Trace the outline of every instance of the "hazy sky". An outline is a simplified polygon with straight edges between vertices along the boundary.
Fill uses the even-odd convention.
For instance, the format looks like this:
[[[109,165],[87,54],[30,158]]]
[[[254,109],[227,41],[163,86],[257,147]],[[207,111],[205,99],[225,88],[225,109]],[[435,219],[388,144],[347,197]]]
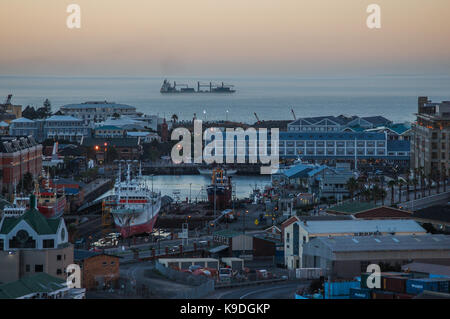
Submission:
[[[0,0],[0,74],[35,75],[156,75],[243,75],[386,74],[450,74],[450,0],[188,0]],[[366,7],[373,2],[381,6],[382,29],[371,30],[366,27]],[[81,29],[68,29],[66,8],[71,2],[81,6]]]

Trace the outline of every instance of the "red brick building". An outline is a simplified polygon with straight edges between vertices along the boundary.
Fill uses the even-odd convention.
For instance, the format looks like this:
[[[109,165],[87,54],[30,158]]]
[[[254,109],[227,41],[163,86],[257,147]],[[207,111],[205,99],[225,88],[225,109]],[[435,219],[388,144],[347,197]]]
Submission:
[[[74,261],[81,267],[81,286],[87,290],[104,289],[112,287],[116,287],[119,277],[119,261],[120,257],[94,252],[82,250],[74,250]]]
[[[31,173],[35,178],[41,173],[42,167],[42,145],[37,143],[32,136],[16,138],[16,137],[5,136],[0,139],[0,174],[1,192],[12,194],[14,188],[14,184],[17,184],[27,172]]]

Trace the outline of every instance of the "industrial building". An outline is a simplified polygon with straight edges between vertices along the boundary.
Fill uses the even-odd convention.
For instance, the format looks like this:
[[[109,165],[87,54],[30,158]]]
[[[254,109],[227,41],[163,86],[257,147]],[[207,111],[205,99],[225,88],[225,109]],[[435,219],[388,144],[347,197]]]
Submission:
[[[418,223],[413,220],[364,220],[360,219],[356,220],[353,219],[349,220],[326,220],[306,221],[294,220],[284,228],[284,239],[285,265],[290,269],[306,267],[302,259],[303,253],[303,244],[308,242],[313,238],[324,237],[356,236],[360,237],[376,235],[387,235],[394,234],[398,236],[409,235],[423,235],[427,232]]]
[[[351,236],[338,236],[316,237],[307,242],[303,243],[303,267],[308,268],[320,268],[333,278],[337,278],[350,279],[366,271],[368,264],[376,264],[399,268],[403,265],[413,262],[421,262],[438,263],[450,265],[450,236],[425,234],[420,236],[414,235],[405,235],[401,236],[395,235]]]

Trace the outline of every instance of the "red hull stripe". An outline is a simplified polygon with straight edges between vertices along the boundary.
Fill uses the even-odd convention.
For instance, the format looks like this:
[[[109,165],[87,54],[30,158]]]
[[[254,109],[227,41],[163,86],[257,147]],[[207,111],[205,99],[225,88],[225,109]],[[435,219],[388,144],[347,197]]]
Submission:
[[[157,219],[158,215],[154,216],[149,222],[143,224],[131,226],[129,227],[116,227],[124,238],[132,236],[137,234],[150,233],[152,232],[155,223]]]

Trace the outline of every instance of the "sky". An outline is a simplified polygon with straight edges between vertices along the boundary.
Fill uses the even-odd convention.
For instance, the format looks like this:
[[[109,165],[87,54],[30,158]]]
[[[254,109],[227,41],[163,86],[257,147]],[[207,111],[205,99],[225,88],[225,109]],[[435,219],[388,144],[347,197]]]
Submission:
[[[404,74],[450,74],[450,1],[445,0],[206,0],[25,0],[0,0],[0,75],[92,75],[145,76],[198,75],[256,76],[265,75],[290,76],[313,75]],[[68,4],[77,3],[81,9],[81,29],[69,29],[66,25]],[[377,3],[381,9],[381,29],[369,29],[366,24],[368,4]]]

